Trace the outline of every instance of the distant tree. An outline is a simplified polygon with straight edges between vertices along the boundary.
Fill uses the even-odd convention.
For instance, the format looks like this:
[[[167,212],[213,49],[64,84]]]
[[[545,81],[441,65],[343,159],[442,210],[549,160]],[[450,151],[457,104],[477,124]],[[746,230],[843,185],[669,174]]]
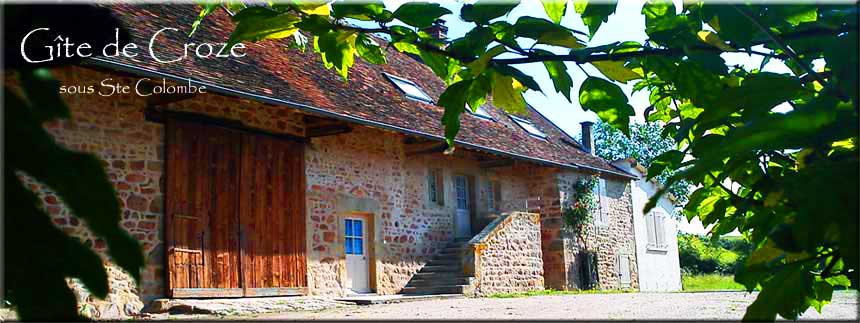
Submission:
[[[662,134],[663,128],[660,124],[653,122],[648,122],[644,124],[631,124],[629,137],[616,128],[602,121],[598,121],[594,127],[596,154],[609,161],[628,158],[633,158],[646,167],[650,166],[653,160],[665,152],[675,149],[675,142]],[[690,191],[690,183],[682,180],[669,185],[669,192],[675,196],[679,205],[683,205],[687,202]],[[676,172],[670,169],[665,169],[655,177],[659,182],[664,184]]]

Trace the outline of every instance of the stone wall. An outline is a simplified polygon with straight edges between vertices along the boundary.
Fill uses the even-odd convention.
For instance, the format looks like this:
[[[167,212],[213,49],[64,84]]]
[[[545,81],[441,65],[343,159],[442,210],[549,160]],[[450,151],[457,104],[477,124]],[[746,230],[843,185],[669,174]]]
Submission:
[[[483,219],[507,210],[523,210],[527,194],[524,184],[527,176],[520,171],[521,166],[489,170],[480,168],[474,152],[461,149],[452,155],[434,154],[406,155],[403,135],[387,131],[356,126],[351,133],[313,139],[306,151],[306,165],[308,205],[309,259],[309,290],[316,295],[345,295],[348,291],[345,255],[340,239],[342,218],[355,213],[368,214],[373,217],[375,241],[372,246],[374,258],[371,262],[371,286],[378,294],[393,294],[399,292],[417,271],[422,267],[453,238],[455,206],[454,175],[474,176],[476,217]],[[444,206],[429,201],[427,176],[429,169],[441,169],[443,178]],[[488,180],[498,180],[502,187],[502,205],[496,210],[488,210],[486,202]],[[482,228],[474,227],[476,232]]]
[[[498,293],[521,292],[544,289],[543,263],[540,239],[540,215],[532,213],[513,212],[504,214],[491,223],[480,233],[469,242],[474,254],[470,259],[474,260],[473,270],[475,279],[473,287],[475,296],[485,296]]]
[[[566,279],[563,288],[570,289],[577,289],[581,288],[579,271],[581,258],[577,257],[581,250],[589,250],[595,253],[597,257],[597,274],[600,289],[638,289],[638,279],[636,261],[636,249],[634,235],[630,180],[614,177],[603,177],[606,182],[607,213],[609,221],[605,226],[592,224],[588,230],[589,234],[585,238],[585,242],[581,241],[570,232],[563,229],[561,236],[563,243],[564,267],[563,272]],[[573,194],[573,186],[584,174],[569,172],[564,172],[558,175],[558,189],[561,195],[561,205],[568,205],[573,202],[570,198]],[[622,285],[619,281],[618,255],[628,255],[631,285]]]
[[[110,278],[110,293],[105,300],[94,299],[78,281],[69,280],[77,296],[81,312],[96,318],[112,319],[126,317],[138,313],[144,304],[156,298],[165,296],[165,262],[163,241],[164,187],[164,124],[146,121],[144,114],[146,103],[145,98],[132,94],[105,96],[93,94],[67,94],[63,97],[70,109],[71,119],[45,123],[45,129],[61,144],[73,150],[93,153],[102,160],[107,174],[116,189],[122,210],[120,226],[141,243],[146,260],[140,285],[135,284],[128,274],[109,262],[104,241],[93,236],[86,225],[71,215],[70,211],[52,190],[24,174],[20,174],[26,185],[41,198],[44,208],[58,227],[68,234],[77,238],[103,256]],[[219,118],[241,120],[245,125],[273,132],[294,134],[304,132],[298,114],[290,110],[212,94],[203,94],[190,99],[169,105],[171,110],[190,111]],[[64,86],[98,86],[105,79],[132,87],[139,79],[80,67],[66,67],[53,70],[54,75]],[[17,82],[12,73],[4,73],[4,80],[13,86]]]

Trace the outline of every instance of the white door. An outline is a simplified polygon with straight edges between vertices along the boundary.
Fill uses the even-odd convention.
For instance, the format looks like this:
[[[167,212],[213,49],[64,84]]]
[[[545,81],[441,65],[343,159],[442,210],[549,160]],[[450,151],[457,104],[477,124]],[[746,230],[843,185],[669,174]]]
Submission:
[[[456,203],[457,205],[455,217],[455,236],[458,238],[471,236],[470,217],[470,209],[468,183],[466,176],[458,175],[460,176],[455,176],[455,181]]]
[[[368,262],[367,252],[368,248],[366,238],[367,234],[366,221],[361,218],[346,218],[344,221],[344,249],[346,254],[347,274],[347,284],[353,291],[361,293],[370,292]]]

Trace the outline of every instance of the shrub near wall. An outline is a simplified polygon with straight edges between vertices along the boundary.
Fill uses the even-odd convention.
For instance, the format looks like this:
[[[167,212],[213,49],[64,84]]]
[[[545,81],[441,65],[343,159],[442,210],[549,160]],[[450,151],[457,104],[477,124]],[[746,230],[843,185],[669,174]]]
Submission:
[[[744,260],[749,256],[753,248],[752,244],[742,237],[722,237],[716,240],[712,240],[708,238],[696,235],[686,234],[678,236],[680,264],[683,273],[697,275],[708,274],[733,275],[736,271],[737,267],[743,264]]]

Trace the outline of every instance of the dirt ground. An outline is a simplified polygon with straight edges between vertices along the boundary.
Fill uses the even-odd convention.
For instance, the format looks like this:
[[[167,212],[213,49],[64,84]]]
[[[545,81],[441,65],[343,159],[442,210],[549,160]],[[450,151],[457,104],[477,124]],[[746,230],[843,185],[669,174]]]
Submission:
[[[602,320],[609,319],[635,320],[658,319],[673,319],[694,320],[705,319],[738,320],[742,318],[746,307],[754,300],[754,295],[743,292],[701,292],[697,293],[638,293],[616,294],[592,294],[553,296],[539,296],[503,299],[491,298],[464,298],[364,306],[355,306],[326,310],[267,314],[237,317],[219,317],[223,319],[304,320],[358,319],[393,319],[404,320],[427,319],[594,319]],[[858,294],[853,291],[836,291],[832,302],[823,308],[823,315],[810,308],[800,319],[858,320]]]

